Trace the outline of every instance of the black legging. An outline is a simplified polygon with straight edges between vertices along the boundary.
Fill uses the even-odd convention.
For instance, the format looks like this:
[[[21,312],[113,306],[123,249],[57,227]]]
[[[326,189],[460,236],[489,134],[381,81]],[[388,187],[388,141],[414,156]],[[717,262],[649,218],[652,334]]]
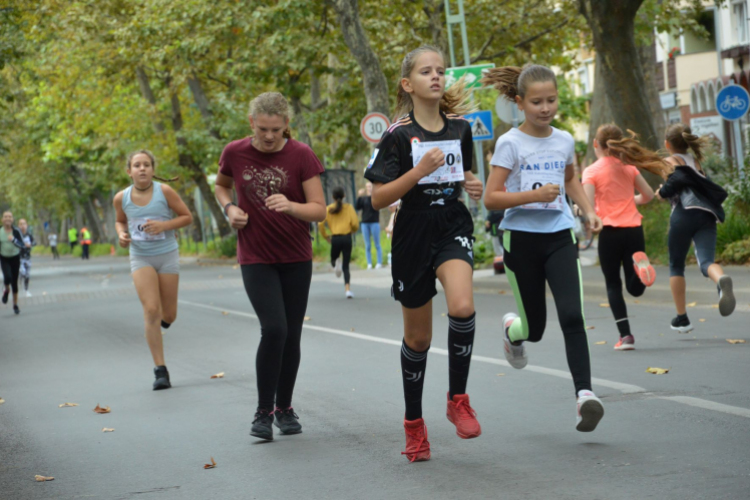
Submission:
[[[333,267],[341,254],[343,258],[342,264],[345,284],[350,284],[350,271],[349,267],[352,250],[352,238],[350,233],[346,235],[333,235],[331,242],[331,263]]]
[[[571,229],[552,233],[533,233],[506,229],[503,239],[505,269],[517,303],[523,335],[530,342],[540,342],[546,326],[546,291],[545,282],[549,284],[555,303],[558,317],[564,338],[568,363],[575,386],[576,393],[581,390],[591,390],[591,373],[588,343],[583,312],[583,296],[577,245]]]
[[[2,270],[4,281],[4,286],[6,287],[10,286],[13,294],[18,294],[18,282],[20,266],[20,254],[13,257],[8,257],[0,256],[0,263]]]
[[[258,393],[258,407],[272,412],[275,407],[286,408],[290,407],[300,361],[300,344],[302,328],[307,305],[312,272],[312,261],[281,264],[250,264],[241,266],[243,281],[248,296],[260,322],[261,330],[261,338],[256,357],[256,374]]]
[[[598,246],[598,252],[601,268],[604,275],[609,303],[616,322],[627,319],[627,310],[623,295],[620,268],[624,271],[626,289],[631,296],[636,297],[643,295],[646,287],[641,281],[634,269],[632,255],[637,252],[645,250],[644,232],[641,226],[635,227],[619,227],[605,226],[599,235]]]

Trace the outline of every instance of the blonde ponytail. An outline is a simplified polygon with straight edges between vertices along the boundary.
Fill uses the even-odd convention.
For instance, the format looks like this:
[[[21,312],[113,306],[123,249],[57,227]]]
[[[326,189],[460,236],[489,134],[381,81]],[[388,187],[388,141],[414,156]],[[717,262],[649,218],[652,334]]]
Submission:
[[[487,73],[480,81],[483,85],[493,87],[501,93],[507,100],[515,102],[517,96],[524,98],[529,86],[534,83],[541,82],[553,82],[557,89],[557,81],[554,72],[546,66],[530,64],[522,68],[511,66],[490,69]]]

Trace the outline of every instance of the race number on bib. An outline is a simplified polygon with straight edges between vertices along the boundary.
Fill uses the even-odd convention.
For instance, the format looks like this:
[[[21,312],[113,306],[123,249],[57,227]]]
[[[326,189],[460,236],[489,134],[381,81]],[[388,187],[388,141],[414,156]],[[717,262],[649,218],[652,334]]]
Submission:
[[[562,211],[565,205],[564,179],[564,171],[552,171],[524,170],[521,176],[521,191],[529,191],[538,189],[547,184],[556,184],[560,186],[560,194],[554,201],[547,203],[538,202],[522,205],[522,208],[527,209],[555,210]]]
[[[157,234],[150,234],[146,232],[143,226],[146,224],[148,219],[142,218],[128,221],[131,239],[134,241],[152,241],[163,240],[167,237],[164,232]],[[155,218],[149,220],[161,220],[156,218]]]
[[[436,147],[442,151],[445,157],[445,163],[431,174],[422,178],[418,183],[419,185],[426,184],[437,184],[455,182],[460,182],[464,180],[464,167],[460,140],[450,140],[446,141],[422,142],[412,142],[412,149],[413,165],[416,167],[426,152]]]

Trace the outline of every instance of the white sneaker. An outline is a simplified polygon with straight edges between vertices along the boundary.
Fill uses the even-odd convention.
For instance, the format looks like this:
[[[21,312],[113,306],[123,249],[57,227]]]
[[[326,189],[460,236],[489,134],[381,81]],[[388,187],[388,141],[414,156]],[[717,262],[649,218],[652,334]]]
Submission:
[[[336,276],[337,277],[341,277],[342,273],[342,259],[340,258],[336,260],[334,271]]]
[[[503,318],[504,344],[504,352],[506,360],[510,363],[511,366],[517,369],[522,369],[527,365],[528,359],[525,351],[525,347],[523,343],[519,345],[513,345],[508,336],[508,331],[513,322],[519,316],[516,314],[511,312],[505,314]]]
[[[355,297],[354,296],[353,292],[349,291],[347,291],[346,290],[345,295],[347,299],[351,299]]]
[[[32,297],[32,295],[30,291],[26,291],[26,297]]]
[[[601,400],[595,396],[594,392],[588,391],[579,391],[577,403],[577,413],[576,430],[583,432],[589,432],[594,431],[604,414],[604,410]]]
[[[369,270],[373,269],[373,268],[372,264],[368,264],[367,266],[367,270]]]
[[[379,269],[383,268],[383,265],[379,263],[375,266],[375,269]]]

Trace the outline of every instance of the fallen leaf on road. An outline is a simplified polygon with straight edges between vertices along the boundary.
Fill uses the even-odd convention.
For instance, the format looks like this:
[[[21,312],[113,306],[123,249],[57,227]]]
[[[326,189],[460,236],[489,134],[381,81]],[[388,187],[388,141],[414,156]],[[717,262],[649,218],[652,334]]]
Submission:
[[[638,300],[633,300],[633,303],[638,304],[641,302]]]
[[[223,279],[223,275],[218,275],[218,279]]]
[[[310,321],[311,319],[311,317],[309,316],[305,316],[304,319],[304,321]]]
[[[113,432],[116,430],[113,428],[106,428],[106,427],[102,429],[102,432]]]
[[[591,330],[595,329],[595,326],[591,325],[590,325],[586,327],[587,330]]]
[[[165,330],[161,330],[161,334],[164,335],[166,334],[166,331]]]
[[[35,479],[37,482],[41,482],[50,481],[54,480],[54,477],[48,477],[40,475],[35,475]]]
[[[725,339],[731,344],[742,344],[746,343],[746,340],[744,339]]]
[[[238,269],[240,267],[239,264],[236,264],[231,267],[234,269]]]
[[[719,305],[717,304],[713,304],[712,303],[711,308],[718,309],[719,307]]]
[[[108,406],[101,408],[98,403],[96,407],[93,411],[96,413],[101,414],[106,414],[111,412],[110,406],[109,408]]]
[[[498,373],[497,376],[503,376],[506,374],[502,373]]]
[[[5,401],[3,398],[0,398],[0,405],[6,402]]]
[[[607,343],[606,341],[599,341],[594,343],[596,345],[603,345]]]
[[[695,307],[697,304],[697,302],[692,302],[687,304],[687,307]]]
[[[220,372],[220,373],[215,374],[210,377],[212,379],[217,379],[224,378],[225,373],[224,372]]]
[[[47,295],[47,292],[43,292],[42,295],[45,296]]]
[[[599,306],[603,308],[607,308],[611,306],[607,303],[600,303]]]
[[[227,311],[222,311],[222,315],[229,315],[229,312]]]
[[[653,367],[649,367],[646,371],[648,373],[660,375],[663,374],[667,374],[670,370],[671,368],[666,369]]]
[[[211,464],[204,464],[204,469],[209,469],[216,468],[217,465],[212,456],[211,458]]]
[[[501,294],[506,294],[506,291],[504,290],[502,290],[497,293]]]
[[[701,318],[700,317],[699,322],[705,322],[706,320],[705,318]]]
[[[353,332],[356,330],[352,327],[351,329],[350,327],[350,331]]]
[[[445,317],[446,315],[446,313],[441,313],[441,317]]]
[[[65,403],[58,405],[59,408],[68,407],[76,407],[80,405],[76,403],[65,402],[67,403]]]

